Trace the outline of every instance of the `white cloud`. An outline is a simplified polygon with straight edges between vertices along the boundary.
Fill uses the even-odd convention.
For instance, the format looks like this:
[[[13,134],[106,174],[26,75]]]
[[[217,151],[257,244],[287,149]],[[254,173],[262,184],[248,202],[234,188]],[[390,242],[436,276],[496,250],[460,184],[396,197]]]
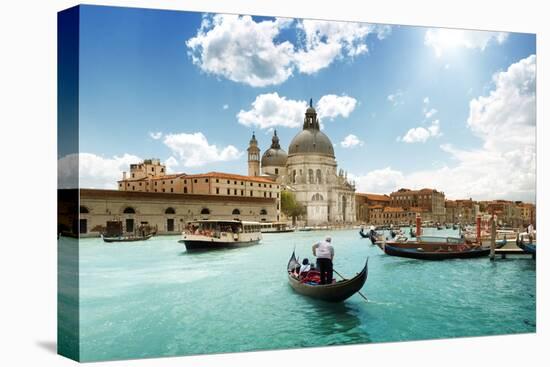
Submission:
[[[433,108],[429,109],[431,110],[425,110],[424,113],[425,117],[428,119],[430,118],[437,113],[437,110]]]
[[[126,153],[122,156],[114,156],[110,158],[103,157],[90,153],[75,153],[63,157],[58,160],[58,184],[60,188],[76,188],[79,181],[80,187],[85,188],[112,189],[117,189],[117,181],[122,179],[122,171],[128,172],[130,164],[142,161],[140,157]]]
[[[152,139],[157,140],[161,138],[163,134],[162,132],[149,132],[149,135]]]
[[[222,110],[226,110],[230,107],[229,106],[228,104],[224,104],[222,108],[224,109]]]
[[[424,127],[418,127],[409,129],[405,135],[401,138],[396,139],[408,143],[416,143],[420,142],[423,143],[427,141],[431,137],[436,137],[441,135],[440,130],[439,120],[434,120],[430,126],[426,128]]]
[[[284,96],[280,97],[277,92],[258,95],[252,104],[252,108],[247,111],[241,110],[237,115],[238,122],[246,126],[257,126],[263,129],[278,126],[288,127],[292,128],[299,127],[303,123],[304,113],[307,107],[306,101],[299,101],[288,99]]]
[[[292,75],[294,47],[292,43],[286,41],[277,43],[276,39],[282,29],[289,25],[289,19],[278,19],[271,21],[256,22],[249,16],[225,15],[217,15],[204,17],[200,28],[195,36],[186,42],[193,63],[201,68],[206,73],[222,76],[233,81],[247,84],[256,87],[280,84]]]
[[[355,108],[357,104],[357,100],[355,98],[351,97],[345,95],[339,96],[332,94],[328,94],[330,95],[325,95],[320,98],[316,105],[317,112],[320,119],[326,118],[330,118],[332,120],[337,117],[340,116],[347,118]]]
[[[455,48],[465,48],[472,49],[476,48],[482,51],[487,47],[490,42],[501,44],[507,39],[509,33],[500,32],[478,31],[439,28],[437,29],[430,29],[426,31],[424,41],[425,45],[432,47],[437,57],[441,57],[445,52]]]
[[[301,126],[303,124],[304,114],[307,107],[307,101],[287,99],[285,96],[279,96],[277,92],[258,95],[252,104],[250,110],[242,110],[236,115],[238,122],[246,126],[256,126],[262,129],[267,129],[279,126],[294,128]],[[341,116],[346,119],[355,108],[357,104],[357,99],[345,95],[339,96],[331,94],[320,97],[316,105],[319,119],[328,118],[332,120],[337,117]]]
[[[371,171],[368,174],[360,176],[350,174],[349,177],[355,181],[357,192],[382,193],[389,193],[403,186],[404,182],[404,177],[403,173],[390,167]]]
[[[289,78],[295,69],[302,73],[311,74],[329,66],[334,60],[346,57],[352,58],[368,52],[366,41],[368,34],[376,34],[379,39],[383,39],[391,33],[391,27],[360,23],[307,20],[296,22],[290,19],[278,18],[274,20],[255,21],[249,16],[225,15],[204,16],[197,34],[186,42],[192,62],[207,73],[224,77],[233,81],[247,84],[254,87],[261,87],[280,84]],[[289,41],[277,41],[281,30],[293,25],[298,33],[299,42],[295,45]]]
[[[356,135],[351,134],[347,136],[346,136],[342,142],[340,143],[342,147],[347,148],[352,148],[356,146],[363,146],[364,144],[364,142],[360,140],[359,139]]]
[[[191,134],[182,133],[176,134],[167,134],[164,139],[164,144],[170,148],[175,156],[179,157],[180,163],[184,167],[196,167],[215,162],[236,160],[243,154],[235,146],[229,145],[223,148],[219,148],[215,145],[210,145],[203,133],[199,132]]]
[[[328,66],[336,59],[346,56],[352,58],[368,52],[368,48],[366,43],[366,39],[369,34],[376,34],[379,39],[383,39],[391,33],[391,27],[387,26],[380,26],[364,23],[343,22],[310,20],[303,20],[298,23],[297,28],[302,32],[304,47],[296,52],[295,57],[298,70],[303,73],[310,74],[314,73]]]
[[[387,96],[387,100],[395,106],[399,105],[404,103],[402,99],[403,94],[401,90],[399,90],[394,93]]]
[[[176,173],[177,171],[176,169],[179,165],[179,163],[175,157],[171,156],[165,161],[165,163],[166,169],[168,174]]]
[[[495,74],[493,78],[495,88],[487,95],[473,99],[470,103],[470,113],[467,123],[468,128],[484,141],[482,146],[476,149],[461,149],[448,144],[441,145],[442,152],[449,154],[455,163],[453,166],[446,165],[437,169],[430,169],[407,174],[388,168],[371,172],[363,176],[355,176],[360,191],[368,191],[388,193],[402,187],[417,189],[427,186],[444,191],[448,198],[454,199],[471,197],[478,200],[491,199],[501,199],[534,201],[536,190],[536,153],[535,138],[536,110],[535,105],[536,57],[532,55],[510,66],[506,71]]]

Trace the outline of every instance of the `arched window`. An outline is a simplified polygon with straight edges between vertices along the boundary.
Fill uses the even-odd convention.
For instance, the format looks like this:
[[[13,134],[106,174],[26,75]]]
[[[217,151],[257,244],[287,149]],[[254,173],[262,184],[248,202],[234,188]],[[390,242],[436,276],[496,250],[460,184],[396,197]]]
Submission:
[[[89,209],[88,208],[84,206],[80,206],[79,210],[80,214],[87,214],[89,213]]]
[[[240,215],[240,210],[236,208],[232,211],[232,215]]]
[[[204,208],[201,210],[201,214],[204,215],[208,215],[210,214],[210,210],[208,208]]]
[[[260,215],[267,215],[267,210],[265,209],[261,209],[260,211]]]
[[[322,184],[322,174],[320,169],[317,169],[316,172],[316,183],[321,184]]]
[[[315,183],[314,182],[314,176],[313,171],[314,170],[310,169],[308,171],[308,182],[311,184]]]
[[[311,200],[314,201],[323,201],[324,199],[322,195],[318,193],[314,194],[316,195],[313,195]]]
[[[131,207],[126,207],[123,212],[125,214],[135,214],[135,209]]]
[[[292,175],[292,182],[295,183],[296,183],[296,170],[293,170]]]
[[[165,210],[165,214],[174,214],[176,213],[174,208],[170,207]]]

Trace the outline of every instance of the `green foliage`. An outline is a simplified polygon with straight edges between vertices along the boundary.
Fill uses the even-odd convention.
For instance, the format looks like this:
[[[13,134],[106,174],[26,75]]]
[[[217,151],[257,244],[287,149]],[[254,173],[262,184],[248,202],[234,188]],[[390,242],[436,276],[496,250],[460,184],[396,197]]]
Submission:
[[[304,206],[297,202],[294,193],[287,191],[281,191],[281,209],[284,214],[289,217],[293,218],[293,223],[295,223],[297,217],[304,215],[306,211]]]

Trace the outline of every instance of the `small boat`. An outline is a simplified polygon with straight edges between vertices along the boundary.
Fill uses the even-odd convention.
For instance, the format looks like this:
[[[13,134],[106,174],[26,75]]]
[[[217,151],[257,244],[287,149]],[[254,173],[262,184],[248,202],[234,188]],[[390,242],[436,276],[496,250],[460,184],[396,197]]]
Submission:
[[[528,234],[524,233],[523,233],[519,235],[518,236],[516,240],[516,245],[525,252],[533,255],[536,256],[536,240],[533,240]],[[528,236],[529,239],[526,241],[524,236]]]
[[[536,243],[529,243],[519,242],[518,245],[518,247],[522,249],[525,252],[534,255],[536,255]]]
[[[311,231],[314,229],[311,227],[306,227],[308,226],[297,229],[300,231]]]
[[[461,247],[456,246],[444,248],[443,247],[435,249],[425,249],[424,247],[410,248],[393,246],[387,243],[382,245],[384,251],[387,255],[424,260],[437,260],[454,259],[475,258],[489,255],[490,249],[478,246],[472,246],[464,245]]]
[[[294,228],[290,227],[287,223],[281,222],[273,222],[271,223],[260,223],[261,228],[260,226],[261,233],[283,233],[294,232],[295,230]]]
[[[101,235],[102,240],[107,243],[122,242],[133,242],[149,240],[153,235],[154,234],[147,234],[149,235],[141,236],[122,236],[110,237],[106,237],[103,235]]]
[[[361,290],[367,279],[368,273],[368,259],[366,260],[364,268],[357,275],[352,278],[334,282],[332,284],[320,285],[316,284],[314,285],[302,282],[299,278],[295,276],[293,270],[300,266],[300,264],[293,252],[287,266],[288,281],[290,285],[296,292],[309,297],[329,302],[340,302],[345,300]]]
[[[200,220],[187,223],[187,229],[182,234],[182,239],[177,242],[185,244],[187,250],[202,250],[244,247],[254,245],[259,243],[262,238],[259,222],[252,222],[236,220]]]
[[[360,229],[359,233],[362,238],[370,238],[370,235],[369,234],[364,232],[363,228],[361,228],[361,231]]]

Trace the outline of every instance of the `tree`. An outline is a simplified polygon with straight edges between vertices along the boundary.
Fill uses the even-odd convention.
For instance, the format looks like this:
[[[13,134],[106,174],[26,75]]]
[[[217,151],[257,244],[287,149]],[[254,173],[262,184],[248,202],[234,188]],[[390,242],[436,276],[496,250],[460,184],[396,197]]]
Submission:
[[[305,207],[296,201],[296,197],[295,197],[294,193],[287,191],[281,191],[281,209],[283,213],[287,216],[292,218],[293,225],[297,224],[296,223],[296,218],[306,213]]]

